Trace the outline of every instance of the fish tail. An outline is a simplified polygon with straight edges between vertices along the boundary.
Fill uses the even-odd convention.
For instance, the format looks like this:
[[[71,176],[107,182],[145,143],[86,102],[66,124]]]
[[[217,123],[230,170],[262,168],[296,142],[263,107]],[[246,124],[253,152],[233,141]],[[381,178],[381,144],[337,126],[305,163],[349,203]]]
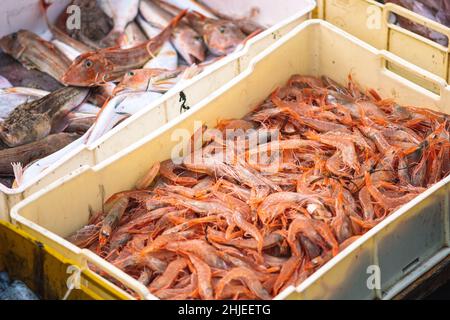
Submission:
[[[53,28],[53,27],[48,18],[47,11],[47,10],[51,5],[51,3],[48,3],[44,0],[40,0],[39,3],[39,8],[43,15],[43,17],[47,26],[51,29]]]
[[[23,174],[24,170],[22,164],[19,162],[14,162],[10,164],[13,168],[14,175],[15,179],[14,183],[14,187],[19,188],[22,183],[23,178]]]
[[[51,5],[51,3],[48,3],[44,0],[40,0],[39,3],[40,9],[44,11],[45,13],[47,10]]]

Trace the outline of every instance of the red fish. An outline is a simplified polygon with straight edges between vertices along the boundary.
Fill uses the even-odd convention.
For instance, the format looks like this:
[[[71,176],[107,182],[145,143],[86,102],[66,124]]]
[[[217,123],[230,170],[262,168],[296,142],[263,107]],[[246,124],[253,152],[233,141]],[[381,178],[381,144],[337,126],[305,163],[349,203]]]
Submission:
[[[95,86],[104,84],[110,81],[115,81],[120,80],[125,73],[131,70],[138,69],[145,65],[158,51],[166,41],[170,38],[174,28],[187,12],[183,11],[171,21],[171,23],[157,36],[149,41],[135,47],[126,49],[121,49],[117,47],[104,49],[83,54],[74,61],[62,78],[62,81],[66,84],[76,86]]]

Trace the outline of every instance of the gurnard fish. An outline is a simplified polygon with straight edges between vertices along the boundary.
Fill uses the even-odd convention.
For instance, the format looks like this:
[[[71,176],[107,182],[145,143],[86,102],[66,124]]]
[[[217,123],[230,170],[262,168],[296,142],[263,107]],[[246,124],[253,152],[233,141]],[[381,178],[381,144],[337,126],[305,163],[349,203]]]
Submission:
[[[211,53],[217,56],[224,56],[238,49],[239,45],[244,44],[247,39],[252,37],[264,28],[253,23],[249,18],[233,19],[199,3],[189,0],[155,0],[160,6],[174,14],[184,9],[192,10],[186,15],[191,25],[202,37],[205,43]],[[243,33],[245,31],[247,35]]]
[[[245,42],[247,37],[237,25],[231,21],[222,19],[211,19],[204,16],[197,12],[189,12],[187,15],[188,20],[195,30],[202,36],[205,43],[211,53],[217,56],[222,56],[227,55],[235,51],[238,46]]]
[[[35,69],[47,73],[55,79],[59,81],[70,65],[70,60],[63,54],[51,43],[41,38],[37,35],[27,30],[21,30],[11,34],[0,39],[0,47],[3,51],[16,59],[29,69]]]
[[[153,57],[158,53],[162,46],[170,37],[174,28],[182,17],[186,14],[183,12],[174,18],[170,24],[156,37],[147,42],[135,47],[127,49],[113,48],[103,49],[93,52],[86,53],[78,57],[72,64],[62,78],[62,80],[65,84],[77,86],[92,86],[101,85],[107,82],[120,79],[124,74],[130,70],[141,68]]]
[[[258,8],[252,8],[249,17],[235,18],[228,15],[224,14],[208,5],[203,0],[199,0],[199,3],[206,9],[211,12],[220,19],[232,21],[234,23],[246,34],[249,35],[257,33],[265,29],[266,28],[251,19],[256,16],[259,12]],[[169,0],[160,0],[163,1],[171,1]]]
[[[90,90],[86,88],[65,87],[39,99],[31,102],[20,105],[13,110],[9,115],[0,125],[0,138],[3,142],[10,147],[14,147],[37,141],[46,137],[51,133],[61,132],[64,128],[64,118],[73,110],[80,106],[88,97]]]
[[[201,35],[187,24],[181,21],[174,30],[172,36],[171,41],[184,60],[190,65],[197,62],[201,62],[205,60],[206,52],[205,44],[203,43]],[[171,14],[160,7],[153,2],[148,0],[143,0],[140,5],[140,12],[143,18],[153,26],[162,29],[166,27],[170,22],[173,16]]]
[[[107,36],[102,42],[107,45],[112,46],[122,43],[123,37],[125,33],[125,30],[129,23],[133,21],[136,17],[138,13],[139,3],[140,0],[97,0],[97,3],[102,10],[115,22],[113,28]]]

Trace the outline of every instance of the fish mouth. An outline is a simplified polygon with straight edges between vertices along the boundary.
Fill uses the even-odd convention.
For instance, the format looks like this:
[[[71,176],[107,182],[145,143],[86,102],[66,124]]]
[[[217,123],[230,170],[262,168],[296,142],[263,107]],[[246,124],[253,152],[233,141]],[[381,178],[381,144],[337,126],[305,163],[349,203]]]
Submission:
[[[206,56],[204,52],[186,52],[183,56],[183,57],[189,65],[192,65],[196,63],[200,63],[204,61]]]
[[[128,93],[133,92],[133,90],[124,86],[115,86],[117,87],[113,90],[112,95],[115,96],[116,96],[120,94]]]
[[[95,83],[89,82],[78,81],[75,79],[66,74],[64,74],[60,79],[61,82],[67,86],[84,87],[90,87],[95,86]]]
[[[60,79],[61,82],[66,85],[75,85],[73,79],[71,79],[71,78],[66,72]]]

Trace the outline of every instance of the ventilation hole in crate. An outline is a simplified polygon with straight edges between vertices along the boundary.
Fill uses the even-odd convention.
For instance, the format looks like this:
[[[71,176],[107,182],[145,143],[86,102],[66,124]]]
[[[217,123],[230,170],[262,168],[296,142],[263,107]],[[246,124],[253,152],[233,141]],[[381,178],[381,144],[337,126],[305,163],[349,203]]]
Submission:
[[[419,262],[419,257],[418,257],[412,261],[403,268],[402,271],[403,273],[407,273],[411,271]]]

